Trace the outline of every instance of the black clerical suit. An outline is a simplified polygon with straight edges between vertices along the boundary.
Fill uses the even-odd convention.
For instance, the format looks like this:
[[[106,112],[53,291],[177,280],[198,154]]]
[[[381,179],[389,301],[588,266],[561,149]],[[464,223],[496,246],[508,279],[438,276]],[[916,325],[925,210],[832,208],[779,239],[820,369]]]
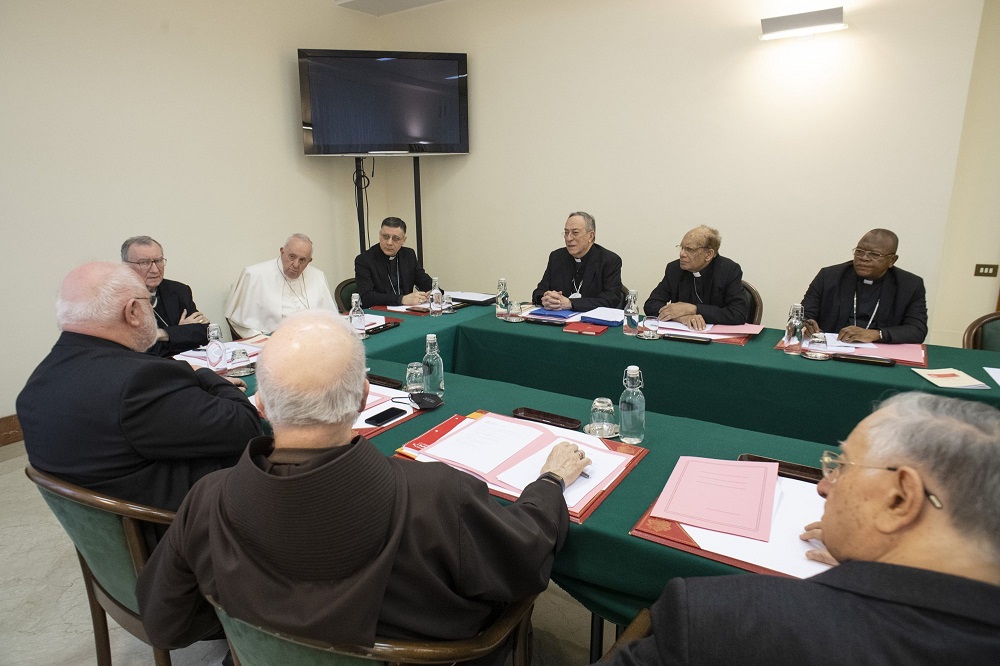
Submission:
[[[960,664],[967,666],[1000,664],[1000,586],[921,569],[882,563],[856,561],[845,563],[805,580],[754,574],[670,580],[659,600],[651,608],[652,636],[628,644],[608,662],[617,666],[659,666],[683,664],[728,664],[782,666],[839,666],[848,664],[885,665]]]
[[[580,298],[570,298],[572,310],[585,312],[599,307],[620,308],[623,301],[621,272],[622,260],[618,255],[594,243],[588,252],[578,262],[566,248],[561,248],[550,253],[545,271],[532,296],[532,303],[540,306],[542,297],[546,291],[562,292],[563,296],[568,297],[579,289]]]
[[[402,297],[412,292],[415,285],[419,291],[429,291],[432,285],[432,279],[417,261],[416,254],[411,248],[401,247],[393,259],[389,257],[381,250],[379,243],[366,250],[355,258],[355,270],[357,291],[361,296],[362,306],[366,308],[376,305],[393,306],[402,305]]]
[[[545,590],[556,551],[562,547],[568,528],[568,514],[560,486],[544,479],[529,484],[516,502],[503,505],[490,496],[484,482],[444,464],[387,458],[360,435],[346,445],[319,449],[273,449],[273,439],[255,438],[235,467],[209,475],[194,487],[140,577],[137,592],[144,625],[153,644],[165,648],[183,647],[218,630],[218,621],[201,594],[214,595],[231,616],[303,637],[332,642],[371,643],[375,636],[451,640],[474,636],[503,606]]]
[[[661,308],[668,302],[682,302],[696,305],[698,314],[702,316],[707,324],[741,325],[747,323],[748,307],[744,295],[741,266],[730,259],[717,255],[696,277],[694,273],[680,268],[680,260],[675,260],[667,264],[663,278],[646,301],[643,308],[646,315],[657,316]]]
[[[197,310],[193,297],[191,288],[187,285],[173,280],[163,279],[156,290],[156,304],[154,308],[156,315],[158,328],[165,330],[169,338],[168,342],[156,342],[146,353],[164,357],[172,356],[198,347],[207,343],[207,324],[192,324],[178,325],[182,314],[190,315]]]
[[[868,285],[855,273],[852,261],[821,269],[810,285],[802,301],[806,318],[815,320],[823,332],[835,333],[847,326],[855,325],[881,331],[881,342],[900,343],[922,343],[927,335],[927,311],[925,286],[919,276],[895,267],[890,267],[883,277]],[[855,297],[858,305],[855,312]]]
[[[40,363],[17,398],[16,407],[30,464],[77,485],[120,498],[175,511],[194,482],[209,472],[235,464],[250,438],[261,432],[256,409],[236,386],[206,368],[196,371],[185,362],[146,355],[102,338],[64,331],[46,358]]]

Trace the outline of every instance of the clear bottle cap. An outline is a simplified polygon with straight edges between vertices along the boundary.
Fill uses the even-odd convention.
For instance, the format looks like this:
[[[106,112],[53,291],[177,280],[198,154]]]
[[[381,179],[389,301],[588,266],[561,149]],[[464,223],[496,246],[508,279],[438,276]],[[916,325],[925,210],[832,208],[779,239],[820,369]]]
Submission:
[[[626,370],[626,374],[629,376],[639,376],[639,370],[638,366],[634,365],[629,365]]]
[[[437,342],[436,336],[437,335],[432,333],[426,335],[426,341],[429,342]]]

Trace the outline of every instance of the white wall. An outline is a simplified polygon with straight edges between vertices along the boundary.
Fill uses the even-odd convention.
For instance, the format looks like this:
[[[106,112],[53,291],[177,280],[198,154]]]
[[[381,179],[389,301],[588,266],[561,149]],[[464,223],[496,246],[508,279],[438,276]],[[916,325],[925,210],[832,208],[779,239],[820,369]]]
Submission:
[[[959,158],[944,248],[940,282],[937,297],[930,305],[935,313],[935,342],[960,346],[962,333],[970,321],[997,308],[999,278],[973,277],[973,268],[976,263],[1000,264],[1000,112],[1000,0],[987,0],[984,9]]]
[[[935,304],[958,149],[982,5],[981,0],[870,0],[844,3],[849,30],[805,40],[758,42],[759,18],[828,7],[829,2],[720,0],[693,2],[574,0],[461,0],[382,18],[385,44],[399,49],[467,51],[470,55],[471,155],[422,161],[427,269],[461,288],[492,290],[497,276],[506,276],[515,296],[526,298],[540,277],[547,253],[561,244],[560,231],[567,212],[584,208],[598,219],[598,241],[624,256],[624,281],[646,298],[686,229],[702,222],[717,226],[724,234],[722,253],[737,260],[765,298],[765,325],[780,325],[819,267],[850,259],[850,250],[865,231],[878,225],[894,229],[902,237],[899,266],[923,275]],[[401,166],[390,191],[408,194],[410,169]]]
[[[274,256],[288,234],[302,230],[315,240],[315,263],[333,282],[352,271],[357,237],[351,180],[353,160],[305,158],[302,151],[296,49],[322,47],[365,48],[378,23],[375,17],[334,7],[330,0],[298,0],[291,2],[245,2],[238,0],[139,2],[132,0],[3,0],[0,6],[0,211],[3,233],[0,268],[3,364],[0,415],[13,413],[15,395],[56,338],[53,303],[59,281],[72,266],[91,260],[117,260],[118,248],[127,236],[146,233],[162,241],[168,260],[166,275],[193,285],[197,305],[215,321],[221,321],[224,302],[241,266]]]
[[[200,307],[216,321],[240,266],[272,256],[288,232],[304,231],[316,239],[316,262],[333,283],[350,273],[357,246],[350,159],[305,158],[301,151],[295,48],[382,48],[469,52],[471,155],[422,159],[426,263],[449,286],[490,291],[504,274],[518,297],[528,297],[571,209],[588,209],[598,218],[598,240],[625,257],[624,281],[647,295],[686,228],[704,222],[717,225],[724,234],[723,253],[736,259],[765,296],[765,324],[779,325],[818,267],[848,258],[850,248],[870,226],[888,226],[901,234],[900,265],[926,277],[932,305],[938,302],[944,240],[966,217],[949,208],[983,0],[858,0],[844,3],[850,30],[807,41],[758,42],[760,17],[826,7],[822,0],[665,2],[661,0],[454,0],[378,19],[319,0],[275,1],[5,0],[0,6],[0,195],[3,374],[0,415],[13,413],[15,394],[56,337],[52,304],[60,278],[74,265],[93,259],[114,259],[122,239],[145,232],[164,242],[170,276],[192,284]],[[392,213],[412,221],[412,179],[409,159],[379,159],[370,194],[373,221]]]

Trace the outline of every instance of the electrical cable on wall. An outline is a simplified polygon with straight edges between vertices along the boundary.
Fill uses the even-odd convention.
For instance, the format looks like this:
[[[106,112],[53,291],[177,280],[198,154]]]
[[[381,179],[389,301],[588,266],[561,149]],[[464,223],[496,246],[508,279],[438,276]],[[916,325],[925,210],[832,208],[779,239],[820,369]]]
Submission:
[[[367,189],[375,173],[375,161],[372,157],[371,177],[366,173],[364,167],[364,160],[367,158],[360,158],[359,167],[355,169],[353,176],[353,182],[354,186],[362,191],[364,199],[363,203],[356,199],[356,209],[360,203],[363,210],[356,210],[357,213],[364,216],[365,224],[365,247],[371,244],[368,196]]]

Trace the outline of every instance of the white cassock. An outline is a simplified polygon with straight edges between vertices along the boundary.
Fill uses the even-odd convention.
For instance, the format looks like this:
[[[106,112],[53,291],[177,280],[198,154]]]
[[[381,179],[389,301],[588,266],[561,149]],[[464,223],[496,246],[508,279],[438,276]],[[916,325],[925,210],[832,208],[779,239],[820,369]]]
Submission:
[[[280,259],[273,259],[244,268],[226,304],[225,315],[233,329],[242,337],[250,337],[259,333],[271,334],[284,317],[304,309],[321,309],[338,311],[324,274],[321,270],[308,266],[297,279],[289,279],[282,271]]]

